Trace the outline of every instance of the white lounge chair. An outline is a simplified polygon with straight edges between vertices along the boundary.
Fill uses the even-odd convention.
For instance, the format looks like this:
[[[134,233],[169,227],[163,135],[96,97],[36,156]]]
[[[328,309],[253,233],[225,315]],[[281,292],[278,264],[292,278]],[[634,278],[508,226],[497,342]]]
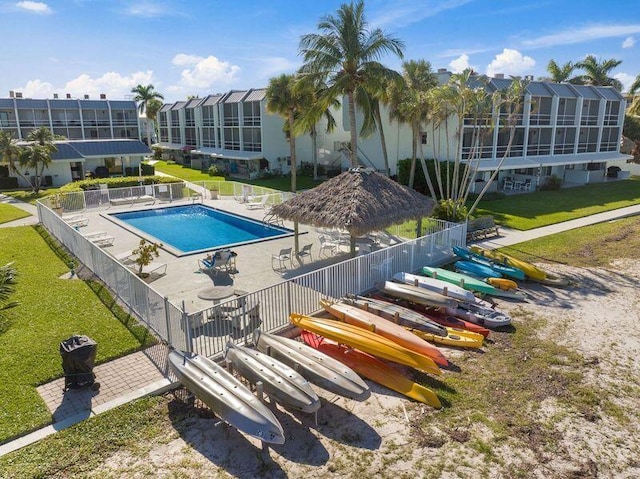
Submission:
[[[269,195],[263,195],[260,201],[248,202],[245,205],[247,209],[264,209],[269,198]]]
[[[167,268],[167,264],[163,263],[157,263],[153,262],[143,267],[141,273],[139,265],[134,263],[128,266],[133,272],[142,277],[150,277],[155,276],[159,277],[165,275]]]
[[[75,216],[66,217],[62,217],[65,222],[72,227],[78,229],[76,228],[84,227],[88,225],[89,219],[83,216],[79,215],[73,215]]]
[[[112,246],[116,238],[102,231],[97,231],[93,232],[82,235],[93,243],[100,247]]]

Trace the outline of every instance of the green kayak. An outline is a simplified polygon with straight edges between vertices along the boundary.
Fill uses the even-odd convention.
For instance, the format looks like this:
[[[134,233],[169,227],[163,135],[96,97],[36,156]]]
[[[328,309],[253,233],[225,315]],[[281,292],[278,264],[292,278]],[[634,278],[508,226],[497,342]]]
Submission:
[[[489,295],[514,299],[525,300],[526,298],[524,294],[520,292],[508,291],[501,290],[485,282],[467,275],[440,268],[426,266],[421,269],[421,274],[457,285],[467,290]]]

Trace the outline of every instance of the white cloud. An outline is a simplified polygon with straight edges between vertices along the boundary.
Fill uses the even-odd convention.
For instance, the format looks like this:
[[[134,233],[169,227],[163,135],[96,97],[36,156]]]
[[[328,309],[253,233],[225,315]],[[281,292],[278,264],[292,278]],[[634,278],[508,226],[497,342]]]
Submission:
[[[105,93],[109,99],[123,99],[132,95],[131,91],[136,85],[153,83],[153,71],[145,71],[135,72],[128,76],[124,76],[115,72],[110,72],[106,73],[100,77],[93,78],[85,73],[67,82],[62,86],[55,86],[48,82],[44,82],[38,79],[28,81],[25,86],[13,88],[14,90],[22,92],[24,97],[39,98],[52,98],[54,93],[58,93],[62,99],[68,92],[74,98],[82,98],[86,93],[92,98],[99,98],[99,94]]]
[[[172,64],[179,66],[190,66],[181,72],[180,86],[193,89],[207,89],[214,85],[230,85],[237,80],[237,76],[240,71],[240,67],[220,60],[214,56],[202,57],[186,54],[179,54],[173,57]]]
[[[52,9],[45,3],[27,0],[16,3],[16,7],[27,11],[31,13],[41,14],[44,15],[53,13]]]
[[[558,33],[543,36],[533,39],[524,41],[523,45],[529,48],[539,48],[550,47],[558,45],[566,45],[580,43],[607,38],[621,37],[630,35],[640,33],[640,24],[631,24],[627,25],[596,25],[584,27],[568,29]]]
[[[505,48],[502,53],[498,54],[488,66],[486,72],[488,76],[493,76],[497,73],[502,73],[506,75],[520,76],[530,71],[535,66],[536,62],[532,57],[524,56],[517,50]]]
[[[635,76],[625,73],[618,73],[613,75],[613,79],[614,78],[618,80],[622,83],[624,88],[623,89],[624,92],[628,92],[630,89],[636,78]]]
[[[171,8],[160,2],[145,0],[133,1],[128,4],[124,10],[125,14],[140,17],[151,18],[177,14]]]
[[[623,49],[632,47],[635,45],[635,41],[634,37],[630,36],[623,41],[622,46]]]
[[[459,73],[468,68],[472,68],[469,62],[469,56],[466,54],[462,54],[457,58],[453,60],[449,63],[449,67],[453,73]]]

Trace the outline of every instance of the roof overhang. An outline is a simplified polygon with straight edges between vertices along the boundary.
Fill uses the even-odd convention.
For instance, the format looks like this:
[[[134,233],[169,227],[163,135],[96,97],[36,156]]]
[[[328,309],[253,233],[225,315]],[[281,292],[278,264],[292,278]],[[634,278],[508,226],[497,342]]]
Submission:
[[[625,161],[633,158],[633,156],[624,154],[617,152],[603,152],[599,153],[585,153],[573,155],[555,155],[535,156],[512,158],[508,158],[500,165],[502,159],[489,159],[477,161],[477,171],[495,171],[499,166],[501,170],[505,170],[551,166],[609,162],[610,161]]]

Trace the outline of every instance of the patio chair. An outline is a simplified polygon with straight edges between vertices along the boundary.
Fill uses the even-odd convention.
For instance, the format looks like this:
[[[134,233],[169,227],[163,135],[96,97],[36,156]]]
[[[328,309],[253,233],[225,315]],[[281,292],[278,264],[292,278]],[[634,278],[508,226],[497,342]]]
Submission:
[[[306,244],[296,255],[300,261],[301,262],[303,262],[303,258],[308,256],[309,257],[311,261],[313,261],[311,253],[312,244]]]
[[[246,208],[251,210],[254,209],[264,209],[269,198],[270,197],[266,194],[262,196],[260,201],[248,202],[245,204]]]
[[[284,248],[276,255],[272,255],[272,269],[277,272],[281,272],[287,269],[286,262],[290,262],[289,263],[292,269],[293,266],[292,261],[292,248]],[[276,260],[278,263],[278,268],[274,267],[274,263]]]
[[[75,215],[77,216],[69,217],[62,217],[65,222],[72,227],[76,229],[87,226],[89,221],[89,219],[85,217],[80,215]]]
[[[532,186],[532,180],[530,179],[526,179],[520,186],[520,190],[523,191],[530,191]]]
[[[322,234],[319,238],[320,246],[320,250],[319,255],[322,256],[323,251],[328,251],[332,254],[336,254],[338,251],[338,247],[339,247],[338,243],[328,239]]]

